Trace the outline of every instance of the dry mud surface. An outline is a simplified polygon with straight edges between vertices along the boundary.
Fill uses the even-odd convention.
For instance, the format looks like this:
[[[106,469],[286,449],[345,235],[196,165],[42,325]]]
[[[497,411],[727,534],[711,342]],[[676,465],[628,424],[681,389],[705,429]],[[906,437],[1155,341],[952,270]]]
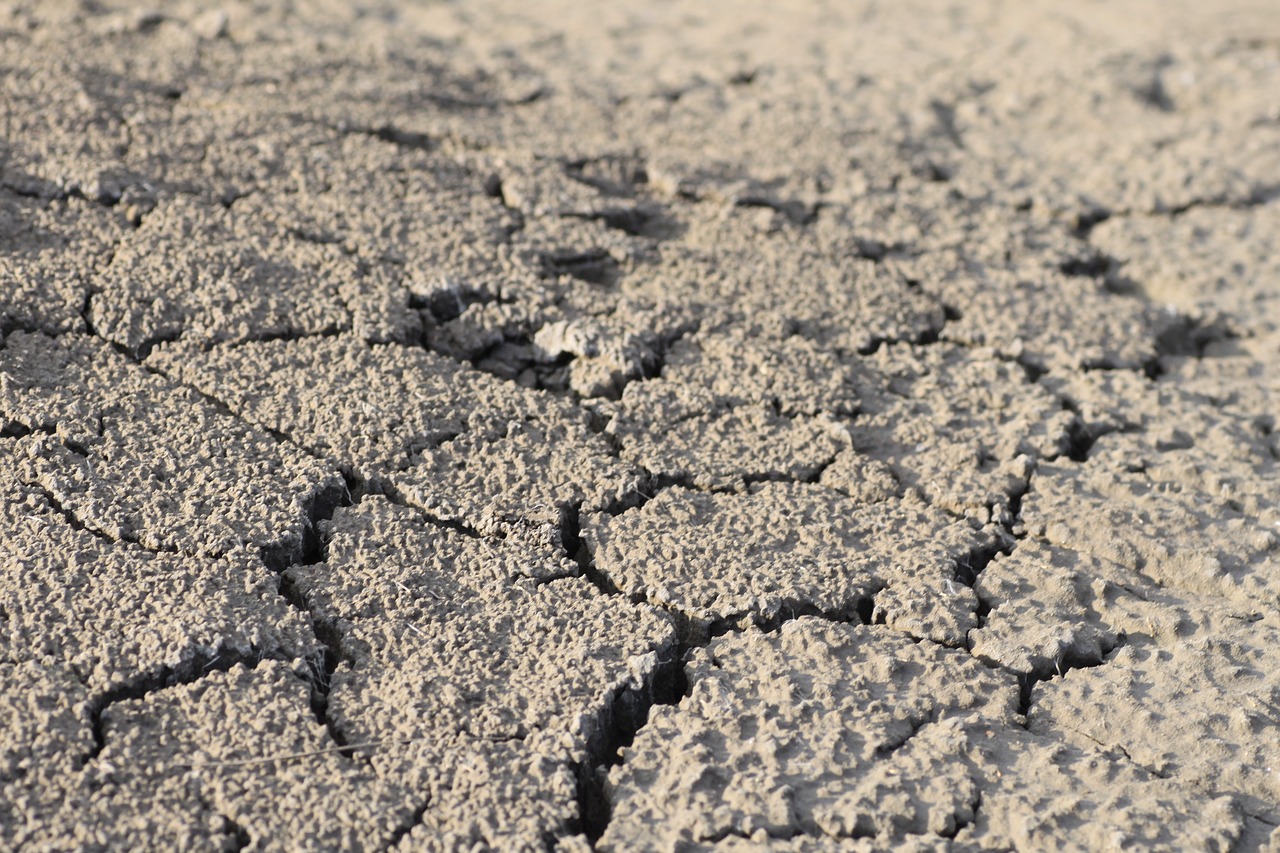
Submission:
[[[613,3],[171,2],[147,10],[115,2],[0,2],[0,848],[250,850],[1280,850],[1280,373],[1280,11],[1273,2]]]

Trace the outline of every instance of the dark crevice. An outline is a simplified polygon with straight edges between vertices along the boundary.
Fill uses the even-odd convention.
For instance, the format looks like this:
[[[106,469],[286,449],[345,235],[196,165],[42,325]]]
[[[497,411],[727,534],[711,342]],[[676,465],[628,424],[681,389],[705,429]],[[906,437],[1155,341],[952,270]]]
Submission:
[[[976,824],[978,819],[978,815],[983,803],[983,797],[981,788],[976,788],[973,799],[970,803],[970,812],[968,816],[955,815],[955,825],[947,829],[940,830],[938,834],[943,838],[954,839],[965,829]]]
[[[314,245],[327,246],[343,246],[346,238],[342,235],[311,230],[303,227],[293,226],[284,229],[284,233],[290,237],[299,241]],[[352,253],[344,251],[344,255]]]
[[[40,181],[44,186],[38,190],[28,185],[17,185],[0,181],[1,188],[19,197],[51,202],[64,202],[75,199],[107,208],[114,208],[119,204],[123,195],[123,191],[115,188],[105,188],[97,194],[89,195],[78,185],[67,187],[56,187],[45,181]]]
[[[1127,643],[1127,638],[1120,633],[1112,644],[1102,644],[1098,654],[1083,653],[1073,650],[1065,651],[1055,662],[1053,666],[1046,666],[1018,676],[1019,688],[1019,697],[1017,713],[1025,719],[1029,716],[1035,685],[1063,677],[1070,671],[1097,667],[1107,663],[1111,656]]]
[[[331,740],[338,746],[347,746],[349,740],[328,714],[331,678],[342,658],[341,632],[311,608],[304,595],[290,576],[289,569],[296,565],[316,565],[327,560],[327,541],[325,537],[325,527],[339,507],[352,506],[354,502],[351,487],[346,482],[313,496],[307,509],[307,517],[300,551],[288,557],[282,553],[264,555],[264,561],[278,573],[277,593],[307,619],[323,649],[319,660],[309,662],[310,706],[317,722],[324,726]]]
[[[393,485],[383,480],[353,475],[357,481],[356,493],[360,495],[375,494],[380,495],[392,504],[411,510],[426,523],[436,527],[449,530],[471,539],[488,539],[485,533],[461,520],[438,516],[406,499]]]
[[[1067,429],[1067,435],[1068,445],[1066,453],[1067,457],[1074,462],[1081,463],[1087,462],[1093,446],[1103,433],[1096,432],[1088,428],[1079,418],[1072,420]]]
[[[671,239],[680,235],[685,227],[677,220],[667,215],[662,208],[656,205],[639,205],[635,206],[621,206],[586,212],[574,212],[565,214],[572,218],[596,220],[610,228],[621,231],[631,236],[659,240]]]
[[[224,830],[230,837],[233,846],[229,849],[234,853],[248,849],[254,840],[248,830],[232,818],[224,813],[220,812],[215,812],[222,820],[224,824]]]
[[[1092,231],[1095,227],[1113,216],[1113,212],[1101,206],[1094,206],[1081,211],[1076,216],[1072,226],[1072,232],[1074,236],[1082,240],[1088,240]]]
[[[608,798],[606,784],[609,769],[622,763],[622,751],[633,743],[637,734],[648,721],[652,708],[657,705],[675,705],[687,695],[688,683],[684,667],[684,649],[676,643],[656,650],[657,660],[645,683],[637,687],[626,683],[614,689],[606,699],[604,707],[588,735],[584,759],[574,767],[578,785],[579,825],[575,829],[594,842],[602,836],[611,818],[611,804]]]
[[[92,321],[92,301],[96,295],[96,291],[90,289],[86,291],[85,296],[80,308],[79,313],[87,334],[93,337],[100,337]],[[107,264],[109,266],[111,262],[110,259]]]
[[[713,620],[690,620],[689,623],[694,632],[686,637],[691,645],[703,645],[712,638],[739,632],[748,626],[765,633],[777,633],[788,623],[803,617],[814,617],[831,623],[863,625],[883,623],[883,616],[876,607],[875,597],[880,590],[874,590],[834,608],[822,607],[807,601],[791,600],[783,602],[776,613],[767,616],[755,611],[732,614]]]
[[[0,425],[0,439],[9,438],[21,438],[32,434],[32,430],[23,424],[16,422],[6,422]]]
[[[768,196],[752,194],[746,194],[735,201],[737,207],[749,207],[770,209],[782,215],[793,224],[799,226],[807,226],[816,220],[821,206],[820,204],[809,204],[798,201],[784,201]]]
[[[421,92],[418,96],[440,107],[473,110],[492,110],[504,107],[521,106],[531,104],[544,98],[548,93],[544,88],[539,87],[522,96],[502,98],[474,98],[436,92]]]
[[[732,838],[750,841],[754,839],[754,834],[732,827],[725,827],[710,835],[697,838],[699,845],[704,846],[711,846],[718,845]],[[785,828],[771,827],[761,827],[765,832],[766,837],[771,840],[786,841],[795,839],[806,834],[798,827],[790,826]],[[861,834],[856,827],[853,832],[838,837],[854,839],[866,837],[873,837],[876,833]]]
[[[1008,517],[1001,525],[1001,532],[996,541],[980,545],[955,562],[955,580],[974,591],[977,602],[974,613],[976,622],[975,627],[966,632],[964,649],[972,654],[972,632],[985,626],[993,605],[978,592],[977,585],[978,579],[996,557],[1011,555],[1017,546],[1021,529],[1022,500],[1030,488],[1031,476],[1007,494]]]
[[[974,549],[967,555],[955,561],[954,579],[968,588],[973,588],[979,576],[998,555],[1009,555],[1016,544],[1011,531],[1005,530],[997,542],[983,545]],[[1016,518],[1017,514],[1011,507],[1011,512]]]
[[[966,146],[956,120],[956,108],[954,104],[949,104],[935,99],[930,101],[929,106],[939,127],[942,131],[945,138],[958,149],[964,150]]]
[[[1238,337],[1221,322],[1210,322],[1185,314],[1179,313],[1167,319],[1164,327],[1158,333],[1155,340],[1155,348],[1158,359],[1168,356],[1202,359],[1207,348],[1212,344]]]
[[[113,341],[109,341],[116,349],[126,355],[132,360],[138,363],[144,362],[156,347],[162,344],[175,342],[180,339],[182,333],[177,331],[149,336],[141,341],[135,347],[124,347],[117,344]]]
[[[389,124],[385,124],[380,126],[360,131],[366,134],[401,147],[413,150],[428,152],[434,151],[439,147],[438,143],[425,133],[410,131],[399,128]]]
[[[303,513],[304,521],[301,539],[285,538],[262,548],[260,556],[266,566],[278,573],[295,564],[306,565],[324,561],[324,545],[321,532],[322,523],[329,521],[338,507],[353,505],[353,497],[348,483],[336,479],[319,489],[307,499]]]
[[[675,705],[687,694],[688,684],[684,663],[687,646],[674,641],[657,651],[657,662],[646,683],[639,688],[627,685],[616,688],[606,700],[602,715],[588,734],[584,759],[574,767],[578,785],[579,825],[574,829],[585,834],[592,843],[600,838],[608,824],[611,814],[611,804],[607,796],[606,781],[609,768],[622,763],[622,749],[632,744],[637,733],[647,722],[651,708],[658,704]],[[581,539],[579,508],[572,507],[562,515],[561,540],[567,552],[577,563],[583,576],[605,596],[618,597],[621,593],[608,577],[597,569],[586,543]]]
[[[890,255],[901,256],[908,256],[918,254],[911,244],[902,242],[886,243],[878,239],[866,237],[853,237],[850,248],[853,256],[879,263]],[[904,283],[907,288],[913,290],[920,290],[921,282],[917,279],[905,279]]]
[[[1116,259],[1098,250],[1092,250],[1086,254],[1069,258],[1059,263],[1058,267],[1061,272],[1068,276],[1101,279],[1109,276],[1119,265]]]
[[[132,541],[130,540],[117,540],[96,527],[87,525],[73,512],[65,507],[57,497],[49,490],[39,484],[31,483],[30,486],[38,491],[52,510],[61,516],[72,529],[88,534],[113,546],[119,545],[123,541]],[[152,550],[162,550],[168,553],[174,553],[174,549],[148,549]]]
[[[505,531],[513,526],[527,523],[523,517],[506,517],[496,528],[486,531],[475,527],[460,519],[439,516],[408,499],[392,484],[383,480],[348,471],[343,473],[355,504],[368,495],[377,495],[394,505],[410,510],[423,522],[435,527],[452,531],[470,539],[489,540],[505,538]]]
[[[634,155],[613,155],[596,158],[572,160],[565,164],[565,172],[569,177],[606,195],[618,197],[630,197],[634,195],[635,189],[649,183],[649,174],[643,159]]]
[[[446,279],[444,287],[425,294],[410,293],[409,307],[414,310],[425,310],[437,324],[444,324],[456,319],[473,305],[484,305],[505,302],[499,296],[481,289],[462,284]]]
[[[390,850],[395,849],[423,820],[431,805],[431,800],[426,800],[415,808],[395,830],[390,837],[385,849]]]
[[[574,351],[550,352],[534,344],[534,340],[542,327],[519,333],[506,332],[478,351],[468,351],[451,346],[445,341],[432,339],[436,336],[429,332],[423,336],[422,347],[436,354],[504,380],[560,396],[579,406],[584,406],[594,399],[618,400],[629,383],[659,376],[671,346],[697,330],[697,322],[691,322],[660,332],[643,332],[629,342],[633,349],[611,369],[609,381],[584,394],[572,387],[571,367],[582,355]]]
[[[257,334],[237,342],[241,344],[279,342],[287,342],[337,338],[351,331],[350,327],[329,325],[321,329],[313,331],[281,330]],[[211,350],[217,345],[211,343],[202,347],[207,351]]]
[[[1028,383],[1033,384],[1038,383],[1040,379],[1049,373],[1048,368],[1041,363],[1030,360],[1024,357],[1010,359],[1023,369]]]
[[[595,285],[610,286],[617,283],[621,275],[621,266],[606,249],[599,248],[566,249],[543,251],[538,256],[542,275],[547,278],[554,278],[564,275]]]
[[[1139,102],[1161,113],[1172,113],[1177,111],[1176,103],[1170,97],[1157,68],[1145,83],[1133,87],[1133,94]]]
[[[909,727],[902,736],[890,739],[876,748],[874,752],[874,757],[877,761],[887,759],[906,746],[927,726],[937,721],[939,709],[935,708],[931,714],[918,718],[910,718],[905,721]]]

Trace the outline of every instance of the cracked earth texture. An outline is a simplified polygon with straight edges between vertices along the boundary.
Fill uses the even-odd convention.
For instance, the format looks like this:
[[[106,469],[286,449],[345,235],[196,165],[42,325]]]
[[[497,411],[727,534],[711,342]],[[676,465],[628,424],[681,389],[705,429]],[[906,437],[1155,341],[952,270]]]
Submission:
[[[0,2],[0,848],[44,850],[1203,850],[1280,851],[1280,15],[1273,2],[904,2],[392,2]]]

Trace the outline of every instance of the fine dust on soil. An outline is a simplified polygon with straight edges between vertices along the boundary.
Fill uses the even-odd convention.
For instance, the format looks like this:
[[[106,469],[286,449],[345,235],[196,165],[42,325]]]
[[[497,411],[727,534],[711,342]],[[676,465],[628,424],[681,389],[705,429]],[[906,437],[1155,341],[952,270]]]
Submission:
[[[1013,2],[576,3],[181,0],[146,9],[110,0],[0,2],[0,792],[0,849],[780,850],[1280,849],[1280,135],[1280,17],[1273,2]]]

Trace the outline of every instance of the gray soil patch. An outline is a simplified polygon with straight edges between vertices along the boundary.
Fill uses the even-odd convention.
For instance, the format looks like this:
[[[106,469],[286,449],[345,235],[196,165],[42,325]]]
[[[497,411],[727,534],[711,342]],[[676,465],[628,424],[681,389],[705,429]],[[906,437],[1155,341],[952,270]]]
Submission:
[[[747,851],[1116,849],[1280,851],[1280,113],[1280,17],[1246,0],[1187,7],[1133,0],[1076,10],[1046,3],[773,3],[413,3],[57,2],[0,4],[0,849]]]

